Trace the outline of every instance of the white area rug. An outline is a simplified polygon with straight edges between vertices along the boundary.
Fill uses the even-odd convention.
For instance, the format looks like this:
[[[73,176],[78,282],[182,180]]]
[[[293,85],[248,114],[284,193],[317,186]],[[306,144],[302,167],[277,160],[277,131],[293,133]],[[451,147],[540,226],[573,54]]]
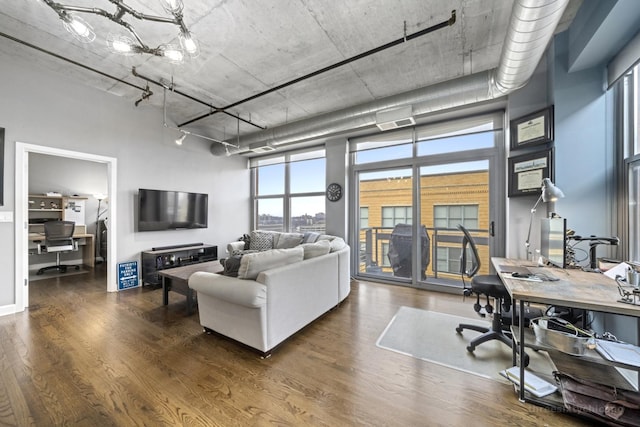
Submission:
[[[496,339],[477,346],[473,354],[466,350],[468,343],[481,333],[465,329],[461,335],[456,332],[456,328],[460,323],[484,325],[489,326],[489,322],[480,318],[473,319],[403,306],[397,312],[379,338],[376,345],[381,348],[486,378],[508,383],[508,381],[498,373],[506,368],[511,367],[512,355],[511,349]],[[537,353],[528,348],[527,353],[530,357],[529,369],[540,372],[552,372],[553,366],[545,352]]]

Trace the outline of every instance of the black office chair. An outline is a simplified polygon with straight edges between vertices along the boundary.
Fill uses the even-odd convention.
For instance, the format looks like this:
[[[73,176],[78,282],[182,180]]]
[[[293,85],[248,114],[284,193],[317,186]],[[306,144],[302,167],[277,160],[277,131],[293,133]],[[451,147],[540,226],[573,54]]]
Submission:
[[[45,237],[44,246],[46,253],[56,253],[56,265],[47,266],[39,269],[36,275],[41,275],[46,271],[54,269],[62,273],[66,272],[68,267],[72,267],[79,271],[79,265],[71,266],[60,264],[60,252],[74,251],[78,249],[72,237],[75,229],[75,222],[71,221],[47,221],[44,224]],[[38,253],[42,253],[42,244],[38,241]]]
[[[481,335],[473,339],[467,347],[468,352],[473,352],[478,345],[491,340],[498,340],[513,349],[513,340],[508,327],[512,324],[518,324],[511,315],[511,297],[498,275],[477,275],[481,265],[476,246],[474,241],[468,230],[463,225],[458,225],[458,229],[463,233],[462,250],[460,261],[460,268],[465,286],[464,292],[465,296],[476,295],[476,301],[473,309],[484,318],[483,307],[488,314],[493,314],[491,326],[487,327],[470,324],[459,324],[455,331],[460,334],[465,329],[481,332]],[[542,313],[534,310],[528,310],[525,320],[543,315]],[[486,303],[484,307],[479,303],[482,295],[486,296]],[[470,288],[466,288],[465,276],[470,279]],[[493,297],[495,301],[495,313],[490,301]],[[524,365],[528,366],[528,356],[526,356]],[[508,316],[502,315],[509,312]]]

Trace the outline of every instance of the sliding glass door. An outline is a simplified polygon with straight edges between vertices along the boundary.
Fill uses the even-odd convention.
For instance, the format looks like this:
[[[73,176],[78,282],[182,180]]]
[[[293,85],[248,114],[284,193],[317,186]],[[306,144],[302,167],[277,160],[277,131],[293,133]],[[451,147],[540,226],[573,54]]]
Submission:
[[[457,227],[461,224],[471,231],[479,248],[482,263],[481,272],[490,272],[490,257],[504,253],[504,172],[495,165],[504,164],[502,121],[502,113],[497,113],[359,138],[351,141],[353,178],[355,199],[352,216],[355,222],[353,239],[358,242],[354,257],[356,277],[373,279],[425,288],[456,289],[462,286],[459,263],[461,250],[462,234]]]
[[[370,275],[391,277],[409,280],[412,276],[413,266],[411,253],[413,245],[412,227],[413,219],[413,202],[412,191],[413,187],[412,172],[411,168],[402,168],[360,173],[358,183],[359,191],[358,195],[359,217],[358,233],[359,243],[359,271]]]

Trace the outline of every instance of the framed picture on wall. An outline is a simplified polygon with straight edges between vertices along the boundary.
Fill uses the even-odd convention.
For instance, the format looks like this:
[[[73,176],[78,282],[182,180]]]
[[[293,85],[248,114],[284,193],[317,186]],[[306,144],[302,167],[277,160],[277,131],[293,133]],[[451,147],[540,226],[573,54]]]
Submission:
[[[4,206],[3,200],[4,178],[4,139],[5,129],[0,127],[0,206]]]
[[[508,196],[512,197],[532,195],[537,195],[541,194],[541,186],[543,178],[549,178],[553,180],[552,172],[553,170],[553,151],[550,147],[549,149],[542,150],[517,156],[513,156],[508,159],[509,176],[508,189]]]
[[[551,106],[544,109],[510,121],[511,150],[545,144],[553,141],[554,135],[554,108]]]

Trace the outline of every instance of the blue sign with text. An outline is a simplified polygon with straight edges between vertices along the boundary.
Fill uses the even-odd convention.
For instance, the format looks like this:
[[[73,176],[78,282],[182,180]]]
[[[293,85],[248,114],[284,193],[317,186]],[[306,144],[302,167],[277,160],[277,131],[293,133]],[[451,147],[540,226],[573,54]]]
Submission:
[[[118,266],[118,286],[120,290],[136,287],[138,286],[138,261],[129,261],[131,262],[119,263]]]

